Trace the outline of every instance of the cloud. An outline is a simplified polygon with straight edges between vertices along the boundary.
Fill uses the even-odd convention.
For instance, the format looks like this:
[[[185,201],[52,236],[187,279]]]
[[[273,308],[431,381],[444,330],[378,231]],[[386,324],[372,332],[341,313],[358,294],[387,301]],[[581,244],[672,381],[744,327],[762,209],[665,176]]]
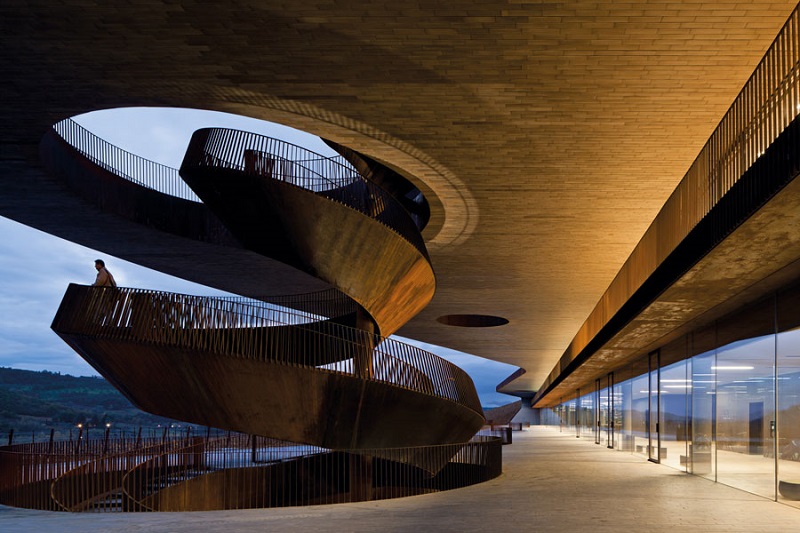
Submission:
[[[338,155],[318,137],[292,128],[251,118],[214,111],[204,111],[175,108],[122,108],[111,110],[101,110],[73,117],[75,121],[99,137],[132,153],[174,168],[179,168],[193,132],[201,128],[214,127],[239,129],[280,139],[323,155],[331,156]],[[125,127],[118,126],[125,123]]]
[[[0,280],[0,316],[4,317],[0,325],[0,366],[31,370],[46,370],[74,375],[97,375],[96,371],[74,352],[49,328],[68,283],[91,284],[95,279],[94,258],[103,257],[120,286],[146,287],[151,289],[202,295],[226,294],[207,287],[162,274],[66,241],[4,218],[0,217]],[[495,392],[496,385],[517,369],[513,366],[407,338],[396,337],[399,341],[414,345],[443,357],[462,368],[472,377],[483,405],[489,407],[507,404],[516,398]]]
[[[0,217],[0,280],[0,317],[0,366],[34,370],[48,370],[77,375],[97,375],[95,371],[69,348],[50,328],[53,319],[65,291],[69,283],[91,284],[95,278],[94,259],[103,257],[120,286],[133,286],[203,295],[225,294],[206,287],[165,275],[64,240],[4,218]]]

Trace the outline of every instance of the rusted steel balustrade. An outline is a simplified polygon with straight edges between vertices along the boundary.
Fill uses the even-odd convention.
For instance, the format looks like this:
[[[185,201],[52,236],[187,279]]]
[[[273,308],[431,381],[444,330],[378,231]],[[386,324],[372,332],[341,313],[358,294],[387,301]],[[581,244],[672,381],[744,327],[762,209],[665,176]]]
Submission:
[[[54,131],[81,154],[95,164],[114,174],[139,185],[172,196],[195,202],[200,202],[199,198],[181,178],[177,169],[143,158],[122,149],[96,136],[71,119],[66,119],[57,123],[53,127]]]
[[[204,450],[212,444],[195,439],[182,450],[167,449],[141,461],[123,473],[116,458],[103,456],[71,469],[52,482],[50,504],[61,510],[88,510],[100,506],[127,510],[235,508],[361,500],[423,492],[478,482],[469,457],[486,455],[465,442],[483,415],[471,378],[458,367],[426,351],[376,335],[373,331],[346,327],[342,314],[354,314],[355,323],[363,324],[363,309],[337,290],[287,301],[256,301],[235,297],[209,298],[133,289],[69,286],[52,328],[89,361],[105,360],[108,378],[147,409],[196,422],[327,445],[331,449],[255,469],[252,465],[212,471]],[[352,166],[273,139],[227,130],[202,130],[194,135],[211,143],[191,145],[184,162],[191,161],[213,180],[246,178],[258,189],[267,183],[270,190],[299,194],[360,220],[353,210],[372,218],[401,237],[386,234],[408,252],[410,265],[429,261],[419,229],[396,198],[359,175]],[[160,168],[151,175],[152,164],[100,141],[68,121],[55,131],[88,160],[121,178],[164,194],[197,201],[180,188],[174,173]],[[168,398],[149,376],[140,376],[136,391],[125,390],[126,378],[152,365],[175,384],[202,382],[210,360],[216,365],[214,377],[234,392],[240,383],[238,375],[273,380],[278,387],[258,396],[227,396],[208,386],[199,404],[185,399],[197,392],[190,387]],[[301,403],[283,402],[279,386],[300,376],[303,391],[308,382],[317,387],[314,393],[339,399],[339,412],[329,414],[311,409],[286,417],[293,422],[254,422],[246,417],[254,398],[281,414]],[[373,407],[401,400],[418,410],[411,424],[408,414],[393,411],[378,421]],[[198,484],[239,498],[220,503],[219,497],[202,495],[197,503]],[[220,456],[224,465],[242,464],[228,441]],[[249,460],[258,464],[254,436]],[[397,473],[401,481],[380,481]],[[488,468],[494,475],[500,474],[499,457],[496,468]],[[250,384],[249,390],[259,390],[262,382]],[[328,489],[314,497],[313,491],[322,486]],[[445,419],[455,426],[447,427],[437,422]],[[306,472],[328,472],[320,478]]]
[[[468,443],[407,448],[360,450],[356,453],[330,450],[244,434],[209,430],[206,436],[113,439],[16,445],[0,448],[0,503],[32,509],[75,512],[172,511],[259,508],[336,503],[393,498],[457,488],[493,479],[502,472],[501,442],[498,438],[476,437]],[[436,463],[444,455],[451,458],[447,466],[434,475],[421,468],[409,465],[402,460],[410,455]]]
[[[410,243],[427,258],[428,254],[417,225],[408,212],[392,194],[365,178],[341,158],[327,158],[298,146],[265,136],[243,131],[219,128],[207,128],[196,131],[193,135],[181,167],[181,175],[198,169],[215,170],[228,170],[279,181],[308,190],[356,210],[390,228]]]
[[[181,347],[212,352],[227,356],[313,368],[317,371],[361,375],[356,367],[357,358],[362,356],[366,346],[376,345],[371,354],[372,373],[364,379],[389,384],[458,403],[483,416],[480,402],[470,377],[459,367],[431,353],[389,338],[375,338],[371,333],[330,322],[308,322],[308,316],[285,310],[266,307],[261,302],[189,295],[129,288],[112,289],[71,284],[67,290],[51,327],[56,331],[95,337]]]
[[[47,510],[86,510],[77,507],[110,491],[114,478],[120,481],[121,475],[153,455],[162,454],[170,449],[184,446],[181,440],[164,437],[106,438],[91,439],[83,437],[73,440],[23,444],[0,447],[0,503],[13,506]]]
[[[292,295],[280,295],[276,296],[270,295],[259,296],[257,299],[238,296],[223,296],[217,297],[223,301],[240,302],[252,306],[277,306],[291,309],[294,314],[301,315],[305,314],[309,319],[316,320],[331,319],[354,313],[359,309],[354,301],[339,290],[332,288],[316,292]]]
[[[349,206],[384,224],[405,238],[427,257],[427,251],[416,224],[397,199],[377,185],[365,179],[342,156],[326,157],[293,144],[263,136],[241,131],[215,128],[200,130],[195,134],[183,164],[237,170],[286,182],[312,191]],[[53,125],[54,131],[86,158],[102,168],[138,185],[172,196],[196,202],[202,201],[183,180],[177,169],[140,157],[109,143],[93,134],[71,119],[66,119]]]

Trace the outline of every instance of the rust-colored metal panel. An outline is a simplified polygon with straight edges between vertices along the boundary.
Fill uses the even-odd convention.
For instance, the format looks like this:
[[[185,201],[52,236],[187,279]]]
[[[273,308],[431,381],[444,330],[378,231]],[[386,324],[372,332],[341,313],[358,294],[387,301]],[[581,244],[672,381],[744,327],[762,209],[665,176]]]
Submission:
[[[52,328],[112,383],[144,410],[194,423],[338,449],[402,446],[465,442],[484,422],[472,381],[457,367],[423,351],[404,353],[402,346],[384,338],[376,347],[365,341],[373,336],[355,329],[349,331],[364,338],[345,336],[348,329],[334,324],[327,330],[314,324],[278,325],[275,313],[261,315],[262,309],[211,299],[147,291],[70,285]],[[370,362],[370,373],[360,372],[356,360],[365,356]],[[325,348],[339,354],[321,359],[312,355]]]

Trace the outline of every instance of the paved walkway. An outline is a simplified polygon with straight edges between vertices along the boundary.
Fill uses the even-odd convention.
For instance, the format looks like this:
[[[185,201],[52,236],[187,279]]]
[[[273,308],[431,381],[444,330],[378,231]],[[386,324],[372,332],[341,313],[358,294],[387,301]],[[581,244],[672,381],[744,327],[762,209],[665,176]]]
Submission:
[[[72,514],[21,510],[0,506],[0,529],[3,533],[56,531],[61,532],[176,532],[197,533],[209,531],[244,532],[256,531],[371,532],[465,532],[470,531],[599,532],[644,531],[648,533],[685,531],[741,533],[798,531],[800,527],[800,510],[646,461],[628,454],[609,451],[588,441],[547,428],[538,427],[514,434],[514,445],[504,447],[504,474],[500,478],[480,485],[443,493],[375,502],[282,509],[186,513]]]

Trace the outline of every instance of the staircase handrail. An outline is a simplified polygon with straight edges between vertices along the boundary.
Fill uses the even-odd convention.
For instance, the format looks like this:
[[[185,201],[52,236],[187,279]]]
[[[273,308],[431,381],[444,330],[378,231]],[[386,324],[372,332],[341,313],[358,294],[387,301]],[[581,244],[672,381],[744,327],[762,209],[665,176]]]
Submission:
[[[195,193],[181,178],[177,169],[139,156],[114,145],[92,133],[72,119],[68,118],[53,125],[53,130],[70,145],[82,155],[98,166],[108,171],[140,186],[172,196],[195,202],[202,203]]]
[[[392,229],[416,248],[427,258],[428,254],[418,227],[409,213],[397,198],[375,183],[362,176],[352,166],[320,155],[293,144],[259,134],[224,128],[204,128],[194,132],[181,167],[181,174],[194,168],[224,169],[283,182],[309,191],[352,208]],[[297,161],[310,161],[312,156],[316,156],[314,165],[301,164]]]
[[[372,182],[362,177],[343,156],[326,157],[291,143],[256,134],[221,128],[208,128],[200,131],[220,131],[222,137],[207,148],[223,150],[220,154],[205,153],[199,160],[200,164],[245,171],[246,167],[244,160],[240,163],[228,152],[236,147],[253,146],[257,148],[242,148],[242,159],[246,150],[269,155],[279,162],[280,172],[268,176],[312,191],[349,206],[377,220],[397,232],[427,257],[427,251],[414,221],[402,205],[390,194]],[[69,117],[53,125],[53,130],[80,154],[96,165],[134,184],[171,196],[198,203],[203,202],[181,177],[178,169],[139,156],[110,143],[94,134]],[[354,184],[361,184],[360,195],[349,189],[344,196],[333,193]],[[242,136],[248,143],[239,142]],[[233,143],[234,147],[227,146],[225,142]]]
[[[374,335],[366,331],[329,322],[308,322],[307,317],[246,302],[144,289],[95,287],[70,284],[53,322],[53,329],[105,338],[184,347],[192,349],[209,349],[212,341],[214,351],[219,354],[274,363],[289,364],[325,372],[353,375],[456,402],[482,415],[482,410],[471,378],[459,367],[432,353],[396,340]],[[254,329],[284,327],[287,335],[301,333],[317,340],[321,346],[334,345],[345,351],[335,362],[318,366],[315,360],[277,359],[266,348],[266,336],[253,334]],[[364,376],[356,369],[356,359],[364,354],[365,346],[373,346],[371,357],[373,368],[372,375]],[[314,347],[305,347],[309,353],[314,354]],[[306,323],[291,322],[299,317]],[[225,336],[216,335],[222,331],[226,332]]]

